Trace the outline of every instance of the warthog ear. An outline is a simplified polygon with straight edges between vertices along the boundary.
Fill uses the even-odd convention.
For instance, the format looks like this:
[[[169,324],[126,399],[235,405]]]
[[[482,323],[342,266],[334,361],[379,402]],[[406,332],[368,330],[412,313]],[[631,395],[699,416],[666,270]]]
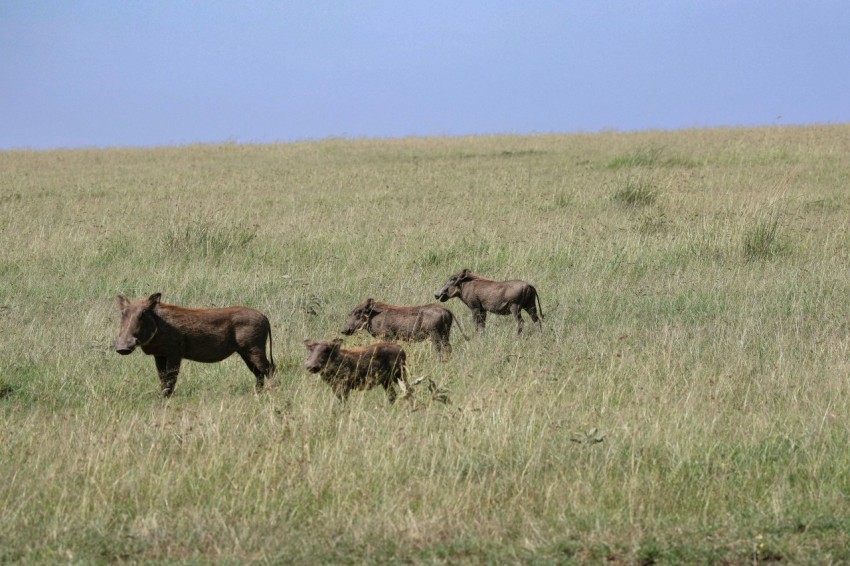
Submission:
[[[161,298],[161,293],[154,293],[148,297],[147,302],[146,310],[150,310],[157,306],[160,302]]]
[[[331,341],[332,346],[336,349],[340,348],[343,342],[343,338],[336,338]]]
[[[318,344],[314,341],[309,339],[305,339],[303,342],[305,346],[308,350],[311,350]]]
[[[371,316],[378,313],[382,312],[381,309],[376,306],[374,299],[370,298],[367,300],[366,307],[367,313]]]
[[[127,297],[122,294],[118,294],[116,298],[116,303],[119,309],[123,311],[126,308],[130,301],[127,298]]]
[[[471,271],[468,269],[463,269],[459,275],[458,278],[458,282],[464,281],[470,279]]]

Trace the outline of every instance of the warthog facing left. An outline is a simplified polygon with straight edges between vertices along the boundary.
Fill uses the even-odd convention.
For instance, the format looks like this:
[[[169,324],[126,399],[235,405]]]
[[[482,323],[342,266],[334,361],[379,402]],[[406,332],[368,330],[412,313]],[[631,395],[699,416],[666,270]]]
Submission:
[[[537,292],[534,286],[524,281],[516,280],[496,281],[471,273],[467,268],[450,277],[446,284],[434,296],[442,302],[458,296],[472,311],[477,331],[484,332],[487,312],[502,315],[512,314],[517,322],[517,334],[523,331],[523,320],[521,310],[527,311],[539,331],[543,330],[541,320],[543,316]]]
[[[393,385],[397,383],[404,397],[411,391],[405,375],[406,354],[398,345],[387,343],[380,343],[365,347],[350,349],[341,349],[342,339],[316,342],[308,339],[303,342],[308,351],[304,366],[310,373],[320,373],[322,380],[329,384],[340,401],[345,402],[351,390],[368,390],[377,385],[381,385],[385,390],[389,402],[393,403],[397,396]]]
[[[342,333],[348,336],[364,328],[374,337],[382,339],[413,341],[430,340],[438,356],[442,357],[444,353],[451,354],[450,335],[452,324],[456,319],[451,311],[437,304],[406,306],[394,305],[376,301],[372,297],[352,309]],[[459,331],[465,337],[458,322]]]
[[[161,303],[161,293],[155,293],[144,299],[130,300],[123,295],[117,295],[117,304],[121,312],[121,326],[115,344],[116,351],[123,355],[131,354],[138,346],[146,354],[154,356],[163,394],[167,397],[173,395],[182,359],[209,363],[221,361],[237,351],[255,376],[257,390],[262,389],[265,379],[273,377],[275,369],[272,352],[271,326],[265,315],[248,307],[236,307],[201,309],[193,309]],[[269,361],[265,353],[266,340],[269,344]]]

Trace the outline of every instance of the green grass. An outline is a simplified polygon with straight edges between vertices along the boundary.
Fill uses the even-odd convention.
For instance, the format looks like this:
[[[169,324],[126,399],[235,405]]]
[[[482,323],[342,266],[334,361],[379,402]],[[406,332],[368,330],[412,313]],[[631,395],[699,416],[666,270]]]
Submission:
[[[637,207],[650,205],[656,202],[658,195],[658,191],[653,185],[646,181],[635,179],[629,179],[624,183],[618,187],[611,197],[612,201],[631,207]]]
[[[780,220],[774,210],[756,217],[751,226],[746,228],[743,239],[743,252],[745,257],[750,260],[771,259],[785,252],[789,246],[783,241]]]
[[[643,563],[840,563],[850,561],[850,426],[850,297],[847,168],[850,126],[535,136],[305,142],[294,144],[0,153],[0,494],[0,562],[212,562]],[[489,316],[487,337],[465,342],[455,333],[451,360],[440,363],[427,344],[406,344],[413,379],[422,379],[411,403],[387,407],[382,391],[353,394],[347,406],[338,406],[329,388],[302,369],[305,340],[337,337],[349,311],[367,297],[402,304],[429,303],[448,276],[464,268],[496,278],[528,279],[540,291],[545,331],[517,338],[511,318]],[[173,399],[162,400],[152,359],[139,353],[123,358],[111,350],[119,322],[114,295],[145,296],[162,291],[163,301],[190,306],[250,305],[272,320],[278,380],[269,393],[253,394],[253,377],[237,357],[212,366],[185,361]],[[469,335],[474,330],[469,310],[456,300],[448,303]],[[371,344],[369,336],[357,335],[347,345]]]
[[[183,219],[176,219],[167,228],[161,240],[161,250],[163,255],[175,257],[182,255],[188,257],[196,256],[203,257],[220,257],[227,253],[239,253],[247,248],[250,243],[256,236],[258,226],[243,222],[228,220],[223,220],[214,216],[213,218]]]

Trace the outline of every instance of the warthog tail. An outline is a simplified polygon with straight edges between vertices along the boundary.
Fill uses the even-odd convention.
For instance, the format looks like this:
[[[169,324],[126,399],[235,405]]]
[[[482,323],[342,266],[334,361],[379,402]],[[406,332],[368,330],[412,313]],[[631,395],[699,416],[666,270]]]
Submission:
[[[540,303],[539,296],[536,289],[532,285],[532,289],[534,293],[534,297],[536,301],[538,310],[539,317],[544,320],[544,316],[542,311],[542,307]]]
[[[454,314],[452,311],[449,311],[452,317],[452,319],[457,326],[458,330],[466,341],[469,341],[469,339],[463,331],[459,320]]]
[[[268,328],[269,352],[270,369],[269,378],[274,378],[276,371],[276,367],[273,356],[273,348],[272,335],[271,324],[267,320]]]

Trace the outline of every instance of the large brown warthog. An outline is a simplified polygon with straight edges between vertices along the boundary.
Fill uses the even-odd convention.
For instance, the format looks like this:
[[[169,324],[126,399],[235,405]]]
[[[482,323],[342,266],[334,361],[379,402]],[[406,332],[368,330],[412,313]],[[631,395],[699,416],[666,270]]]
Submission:
[[[451,311],[437,304],[432,304],[413,306],[403,306],[374,301],[371,297],[352,310],[342,331],[346,335],[351,335],[364,327],[374,337],[382,339],[414,341],[430,340],[437,354],[442,357],[444,353],[451,354],[450,335],[452,324],[456,319]],[[462,330],[458,321],[458,328],[462,335],[467,339]]]
[[[477,330],[484,333],[487,312],[502,315],[512,314],[516,318],[519,335],[523,329],[523,321],[521,310],[527,311],[538,330],[542,331],[541,319],[543,315],[536,289],[531,284],[519,280],[497,281],[481,277],[465,269],[459,273],[450,277],[445,286],[434,295],[441,303],[457,296],[471,309]]]
[[[365,347],[350,349],[341,349],[342,339],[316,342],[308,339],[304,343],[308,351],[304,366],[310,373],[320,373],[322,380],[329,384],[340,401],[345,402],[351,390],[368,390],[379,384],[385,389],[388,401],[392,404],[396,398],[394,383],[398,385],[403,396],[408,395],[411,390],[405,375],[406,354],[398,345],[387,343],[380,343]]]
[[[117,295],[117,304],[121,312],[121,326],[114,347],[119,354],[128,355],[138,346],[146,354],[154,356],[163,394],[167,397],[173,395],[182,359],[209,363],[221,361],[235,352],[239,354],[256,377],[256,390],[262,389],[265,379],[273,377],[275,369],[272,352],[271,326],[265,315],[251,308],[237,307],[202,309],[191,309],[160,302],[161,293],[156,293],[145,299],[130,300],[122,295]],[[269,341],[269,360],[265,355],[265,341]]]

